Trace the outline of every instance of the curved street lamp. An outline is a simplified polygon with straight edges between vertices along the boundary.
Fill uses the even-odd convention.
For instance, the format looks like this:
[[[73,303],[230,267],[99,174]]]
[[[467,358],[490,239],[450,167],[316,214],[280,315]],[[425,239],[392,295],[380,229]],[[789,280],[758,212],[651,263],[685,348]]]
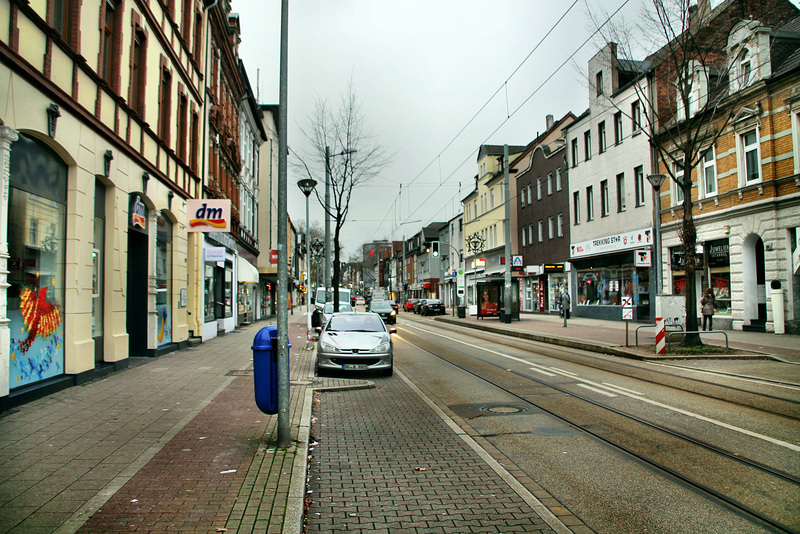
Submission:
[[[310,348],[312,344],[311,323],[311,294],[309,289],[310,285],[310,244],[309,211],[309,197],[318,182],[310,178],[298,180],[297,185],[306,197],[306,265],[307,265],[305,286],[306,290],[307,320],[307,343],[306,347]]]

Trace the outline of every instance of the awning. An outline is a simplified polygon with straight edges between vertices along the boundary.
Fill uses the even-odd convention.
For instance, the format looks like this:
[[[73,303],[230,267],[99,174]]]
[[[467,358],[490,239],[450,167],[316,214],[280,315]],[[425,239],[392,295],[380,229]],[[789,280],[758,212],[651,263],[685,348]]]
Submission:
[[[259,272],[254,266],[245,259],[239,256],[238,261],[238,283],[250,283],[257,284],[259,281]]]

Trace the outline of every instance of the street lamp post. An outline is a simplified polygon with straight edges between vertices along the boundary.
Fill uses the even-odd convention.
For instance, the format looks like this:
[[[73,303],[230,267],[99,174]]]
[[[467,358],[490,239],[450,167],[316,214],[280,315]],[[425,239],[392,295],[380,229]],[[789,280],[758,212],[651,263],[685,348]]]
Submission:
[[[298,181],[298,186],[306,197],[306,261],[307,267],[305,288],[306,286],[307,324],[307,343],[306,348],[310,348],[312,344],[311,323],[311,300],[310,298],[311,294],[309,290],[310,286],[310,270],[311,266],[310,249],[309,204],[309,197],[317,183],[315,180],[308,178]]]
[[[654,300],[661,292],[662,287],[661,264],[661,249],[660,226],[660,188],[667,177],[663,174],[651,174],[646,177],[651,184],[654,191],[653,213],[654,219],[654,250],[653,259],[655,263],[655,292],[653,296]],[[654,306],[655,313],[658,313]]]

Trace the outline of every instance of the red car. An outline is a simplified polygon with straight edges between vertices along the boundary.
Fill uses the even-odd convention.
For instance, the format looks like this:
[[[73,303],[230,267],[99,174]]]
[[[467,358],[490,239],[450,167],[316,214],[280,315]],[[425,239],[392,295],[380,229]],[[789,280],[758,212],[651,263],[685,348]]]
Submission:
[[[409,298],[404,304],[403,306],[405,311],[414,311],[414,307],[415,303],[420,299],[417,298]]]

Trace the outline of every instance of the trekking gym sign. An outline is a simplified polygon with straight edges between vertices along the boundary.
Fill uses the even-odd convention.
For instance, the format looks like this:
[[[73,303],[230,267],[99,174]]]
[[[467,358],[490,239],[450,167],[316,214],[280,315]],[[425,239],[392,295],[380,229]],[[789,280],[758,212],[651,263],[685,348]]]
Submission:
[[[230,232],[230,223],[231,201],[228,199],[188,199],[187,204],[188,232]]]

